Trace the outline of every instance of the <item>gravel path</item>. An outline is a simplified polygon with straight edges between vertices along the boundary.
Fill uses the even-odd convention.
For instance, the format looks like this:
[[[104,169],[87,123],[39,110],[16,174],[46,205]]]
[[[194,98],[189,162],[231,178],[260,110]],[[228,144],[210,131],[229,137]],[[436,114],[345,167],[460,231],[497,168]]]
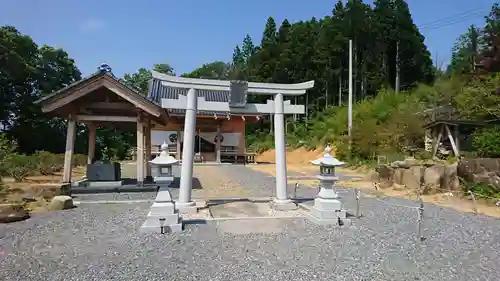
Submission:
[[[275,195],[275,178],[265,173],[253,170],[243,165],[221,165],[217,166],[194,166],[194,175],[198,181],[194,186],[192,193],[192,198],[222,198],[245,197],[271,197]],[[154,199],[156,193],[146,192],[132,192],[128,193],[77,194],[75,200],[80,201],[86,201],[107,200],[111,201],[130,200],[143,200]],[[304,197],[311,198],[317,193],[317,189],[301,186],[297,191],[297,197]],[[135,172],[135,164],[124,164],[122,172],[124,177],[131,177]],[[171,194],[174,199],[178,197],[179,178],[174,181],[171,190]],[[180,177],[180,166],[174,166],[173,172],[176,177]],[[292,195],[294,184],[289,184],[289,194]],[[296,173],[291,173],[291,177],[301,175]],[[202,188],[195,188],[197,186]]]
[[[198,225],[187,225],[184,232],[165,236],[139,233],[139,229],[150,207],[148,203],[126,204],[82,204],[76,209],[37,215],[26,221],[0,226],[0,280],[121,280],[311,280],[465,280],[500,280],[500,219],[461,213],[429,204],[425,205],[424,234],[427,240],[419,243],[416,236],[417,213],[415,209],[398,206],[417,206],[413,201],[397,198],[389,198],[382,202],[374,198],[363,197],[361,203],[362,219],[353,219],[353,227],[339,229],[332,226],[317,226],[303,219],[287,219],[282,234],[222,234],[214,224]],[[273,195],[274,180],[261,173],[239,166],[220,166],[220,173],[252,191],[253,196]],[[341,199],[350,213],[354,212],[355,202],[352,190],[340,190]],[[126,200],[149,197],[155,194],[134,194],[107,195]],[[91,200],[102,200],[103,193]],[[308,192],[313,195],[317,190],[308,188]]]
[[[428,240],[423,243],[415,242],[415,224],[416,214],[414,210],[383,204],[373,199],[364,198],[363,203],[363,219],[355,220],[353,227],[341,229],[329,226],[316,226],[303,219],[288,219],[283,233],[275,234],[230,235],[219,233],[215,225],[188,225],[184,232],[167,236],[139,234],[138,230],[150,206],[149,204],[84,204],[75,209],[36,216],[23,222],[0,226],[0,280],[234,280],[458,280],[500,280],[500,224],[498,219],[472,215],[464,215],[430,205],[426,206],[426,221],[425,234]],[[411,201],[394,199],[393,203],[411,205]],[[352,196],[346,194],[344,200],[352,208]]]

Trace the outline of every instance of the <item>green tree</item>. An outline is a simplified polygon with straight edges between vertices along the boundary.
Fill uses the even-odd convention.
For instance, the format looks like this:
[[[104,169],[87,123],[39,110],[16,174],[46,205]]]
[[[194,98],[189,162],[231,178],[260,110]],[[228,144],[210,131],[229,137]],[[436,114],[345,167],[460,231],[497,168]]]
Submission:
[[[446,71],[450,74],[459,74],[470,73],[475,72],[476,57],[477,57],[480,45],[480,36],[481,30],[473,25],[471,25],[466,33],[460,36],[455,43],[453,47],[451,62]]]
[[[121,81],[128,86],[136,90],[145,95],[147,94],[148,88],[148,83],[152,76],[151,71],[145,68],[140,68],[138,71],[132,74],[125,74]],[[170,75],[175,75],[174,69],[169,64],[163,63],[165,64],[156,64],[153,66],[153,70],[162,73]]]
[[[199,78],[214,79],[218,79],[223,80],[228,79],[231,66],[230,64],[220,61],[204,64],[199,68],[189,73],[181,75],[182,77]]]
[[[35,101],[45,95],[62,88],[80,79],[81,75],[74,62],[64,50],[46,46],[39,47],[29,36],[21,34],[18,30],[10,26],[0,27],[0,61],[0,103],[3,107],[1,119],[3,129],[11,139],[15,140],[18,145],[18,150],[23,153],[31,153],[37,150],[43,150],[55,152],[60,152],[64,150],[65,123],[57,118],[52,118],[41,112],[39,106],[34,104]]]

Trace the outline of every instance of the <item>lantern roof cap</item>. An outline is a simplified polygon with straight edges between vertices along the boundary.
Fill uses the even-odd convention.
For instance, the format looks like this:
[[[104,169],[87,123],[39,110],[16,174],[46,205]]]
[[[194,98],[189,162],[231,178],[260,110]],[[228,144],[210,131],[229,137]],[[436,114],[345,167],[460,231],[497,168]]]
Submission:
[[[336,167],[345,165],[345,163],[337,159],[330,154],[331,150],[331,146],[327,145],[324,150],[325,152],[323,156],[315,160],[310,161],[312,164],[318,166],[325,166]]]
[[[149,161],[149,163],[156,165],[172,165],[178,163],[178,160],[171,156],[168,152],[168,146],[165,141],[160,147],[161,151],[160,155],[154,158],[153,160]]]

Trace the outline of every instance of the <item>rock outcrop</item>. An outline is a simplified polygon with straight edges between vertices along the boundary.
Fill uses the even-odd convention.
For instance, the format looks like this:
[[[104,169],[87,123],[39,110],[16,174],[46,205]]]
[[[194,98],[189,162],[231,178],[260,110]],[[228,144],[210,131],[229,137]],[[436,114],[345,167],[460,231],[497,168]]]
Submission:
[[[376,170],[378,174],[378,180],[381,188],[387,188],[397,186],[415,190],[422,189],[423,194],[428,194],[442,192],[442,190],[455,190],[459,188],[459,180],[457,170],[457,164],[446,164],[425,162],[423,163],[413,158],[409,158],[403,161],[396,161],[389,165],[381,165]]]
[[[62,195],[58,196],[56,196],[52,198],[51,202],[49,204],[48,209],[51,210],[62,210],[74,208],[74,204],[72,198],[73,197]]]
[[[8,223],[20,221],[28,219],[30,216],[29,212],[25,210],[20,206],[10,205],[5,205],[0,207],[0,223]]]
[[[458,176],[469,182],[490,184],[492,186],[500,193],[500,158],[475,158],[473,159],[460,159],[458,166]]]

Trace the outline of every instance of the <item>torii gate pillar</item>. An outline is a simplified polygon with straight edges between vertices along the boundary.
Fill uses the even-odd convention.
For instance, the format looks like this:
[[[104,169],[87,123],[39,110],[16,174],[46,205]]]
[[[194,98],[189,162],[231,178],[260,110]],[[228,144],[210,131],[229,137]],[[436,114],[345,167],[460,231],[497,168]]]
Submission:
[[[177,99],[168,99],[162,98],[162,107],[168,109],[186,109],[184,141],[184,148],[182,156],[182,166],[179,199],[175,206],[181,211],[196,210],[195,205],[191,198],[193,167],[193,152],[196,122],[196,111],[201,110],[242,114],[249,113],[257,113],[274,114],[276,166],[276,198],[270,203],[273,208],[279,210],[288,210],[297,208],[294,202],[287,197],[287,181],[286,158],[285,129],[284,114],[304,114],[304,105],[293,105],[288,101],[284,102],[284,95],[298,96],[306,93],[306,90],[314,87],[314,81],[294,84],[259,83],[253,82],[213,80],[179,77],[171,76],[152,71],[153,79],[157,79],[160,85],[150,88],[150,91],[163,87],[189,89],[187,95],[179,95]],[[196,90],[221,91],[229,92],[229,102],[220,102],[206,101],[204,97],[197,97]],[[247,103],[247,93],[275,96],[274,101],[268,100],[266,104]]]
[[[276,183],[276,197],[271,204],[272,208],[279,210],[291,210],[297,207],[292,200],[287,197],[287,180],[286,157],[285,131],[284,118],[284,98],[283,94],[279,93],[275,95],[274,104],[275,102],[274,126],[275,130],[274,135],[275,139]]]

